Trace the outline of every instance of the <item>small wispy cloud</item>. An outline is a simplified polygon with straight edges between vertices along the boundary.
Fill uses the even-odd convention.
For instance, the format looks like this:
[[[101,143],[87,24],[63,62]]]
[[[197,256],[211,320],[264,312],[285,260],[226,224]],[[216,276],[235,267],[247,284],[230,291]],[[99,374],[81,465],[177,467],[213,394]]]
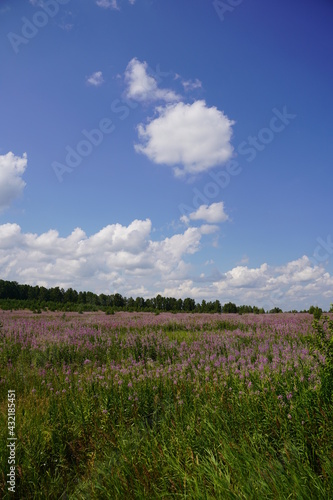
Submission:
[[[119,10],[118,3],[117,5],[117,0],[97,0],[96,3],[99,7],[106,9],[110,9]]]
[[[181,217],[181,221],[188,225],[190,220],[203,220],[209,223],[215,223],[213,224],[224,222],[229,220],[229,216],[225,213],[224,206],[224,202],[219,202],[217,203],[213,203],[210,205],[202,205],[195,211],[189,214],[189,216],[185,216],[185,215]]]
[[[9,5],[6,5],[0,8],[0,14],[5,14],[5,13],[10,11],[10,9]]]
[[[242,257],[242,258],[238,263],[237,261],[237,265],[244,265],[249,263],[249,258],[245,253]]]
[[[68,23],[64,24],[66,23],[63,23],[59,24],[59,26],[62,30],[67,31],[71,31],[73,29],[74,25],[75,24]]]
[[[86,78],[86,81],[87,85],[94,86],[99,86],[103,84],[104,82],[103,76],[101,71],[100,71],[93,73],[93,74]]]
[[[117,0],[97,0],[96,3],[99,7],[106,9],[120,10]],[[136,0],[129,0],[130,5],[134,5]]]
[[[197,78],[194,80],[182,80],[181,82],[183,86],[185,91],[190,91],[195,89],[202,88],[202,82],[198,79]]]
[[[197,89],[202,89],[202,82],[197,78],[194,80],[190,79],[186,80],[180,75],[181,74],[175,73],[174,80],[179,80],[182,85],[185,91],[186,92]]]
[[[168,103],[177,101],[181,98],[173,90],[165,88],[159,88],[156,78],[148,74],[148,66],[147,62],[140,62],[137,58],[133,58],[128,64],[125,73],[125,81],[127,86],[126,93],[127,97],[140,102],[149,101],[155,101],[160,100]]]

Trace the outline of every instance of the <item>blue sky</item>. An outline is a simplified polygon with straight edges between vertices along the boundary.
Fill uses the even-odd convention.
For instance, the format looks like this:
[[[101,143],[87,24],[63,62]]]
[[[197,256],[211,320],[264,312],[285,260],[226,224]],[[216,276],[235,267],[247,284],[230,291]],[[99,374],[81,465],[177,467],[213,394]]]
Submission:
[[[290,2],[256,0],[231,1],[121,0],[29,0],[0,3],[0,277],[25,283],[148,297],[158,294],[263,306],[302,309],[316,303],[327,309],[333,300],[332,164],[333,152],[332,129],[333,37],[332,33],[333,5],[329,0]]]

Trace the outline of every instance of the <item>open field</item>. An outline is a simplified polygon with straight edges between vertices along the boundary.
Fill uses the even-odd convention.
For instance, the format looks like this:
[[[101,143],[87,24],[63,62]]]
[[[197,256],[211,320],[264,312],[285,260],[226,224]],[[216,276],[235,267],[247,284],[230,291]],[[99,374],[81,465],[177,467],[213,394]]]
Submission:
[[[316,349],[312,325],[313,317],[308,314],[244,315],[222,314],[117,313],[111,316],[100,313],[33,313],[0,311],[0,457],[0,498],[129,499],[133,498],[244,499],[328,499],[333,497],[333,408],[329,400],[322,395],[321,376],[326,357]],[[15,448],[16,484],[15,495],[8,492],[8,390],[15,391]]]

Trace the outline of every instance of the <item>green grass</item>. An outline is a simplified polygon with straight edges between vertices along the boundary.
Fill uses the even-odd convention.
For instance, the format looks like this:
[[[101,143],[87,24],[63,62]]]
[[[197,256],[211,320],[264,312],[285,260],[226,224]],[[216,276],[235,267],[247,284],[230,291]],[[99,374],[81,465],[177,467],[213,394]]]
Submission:
[[[32,499],[110,499],[171,498],[198,499],[329,499],[333,497],[333,411],[331,403],[322,399],[319,391],[315,391],[306,384],[300,384],[290,404],[281,405],[274,391],[263,391],[264,383],[259,377],[253,377],[253,385],[260,393],[247,391],[238,377],[230,372],[226,385],[202,378],[197,384],[184,378],[175,383],[166,377],[162,379],[146,378],[128,387],[129,375],[123,372],[123,385],[112,384],[113,371],[106,366],[102,376],[102,363],[92,364],[100,356],[104,361],[121,360],[124,353],[115,344],[106,352],[105,348],[96,346],[93,362],[84,366],[83,359],[92,358],[91,352],[75,349],[66,343],[49,346],[43,351],[31,348],[22,349],[18,341],[2,343],[1,361],[11,359],[12,367],[1,365],[0,378],[6,382],[0,384],[0,449],[6,450],[7,428],[7,389],[16,389],[17,474],[16,479],[17,498]],[[137,343],[133,345],[131,355],[136,358],[136,348],[148,367],[152,364],[153,345],[143,348],[144,331],[138,331]],[[173,342],[192,342],[200,337],[198,330],[172,330],[162,332]],[[0,457],[0,498],[14,498],[7,491],[5,473],[8,469],[6,452]],[[283,382],[279,375],[269,383],[284,386],[286,391],[295,386],[293,374],[287,374]],[[171,349],[165,351],[165,358],[156,357],[158,367],[175,355]],[[239,348],[248,339],[243,337],[234,341]],[[70,366],[72,373],[65,373]]]

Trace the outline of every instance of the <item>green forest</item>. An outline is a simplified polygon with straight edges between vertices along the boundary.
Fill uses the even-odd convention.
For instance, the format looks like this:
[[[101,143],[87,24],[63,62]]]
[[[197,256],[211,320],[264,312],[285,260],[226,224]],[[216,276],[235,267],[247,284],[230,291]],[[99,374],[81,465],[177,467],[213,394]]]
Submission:
[[[71,287],[66,290],[58,287],[48,288],[41,286],[33,286],[26,284],[20,284],[15,281],[0,280],[0,309],[5,310],[29,309],[36,313],[44,311],[71,311],[80,313],[100,310],[108,314],[112,314],[117,311],[134,311],[153,312],[157,313],[162,312],[228,313],[236,313],[240,314],[251,313],[257,314],[272,313],[279,313],[283,311],[278,306],[268,311],[253,305],[237,305],[230,301],[222,305],[219,300],[211,301],[204,300],[200,303],[196,302],[193,298],[177,299],[173,297],[164,297],[159,294],[155,297],[146,299],[142,297],[125,297],[118,293],[108,295],[103,293],[99,295],[89,291],[77,291]],[[301,311],[313,313],[316,308],[312,305],[309,310]],[[299,312],[293,309],[294,313]]]

